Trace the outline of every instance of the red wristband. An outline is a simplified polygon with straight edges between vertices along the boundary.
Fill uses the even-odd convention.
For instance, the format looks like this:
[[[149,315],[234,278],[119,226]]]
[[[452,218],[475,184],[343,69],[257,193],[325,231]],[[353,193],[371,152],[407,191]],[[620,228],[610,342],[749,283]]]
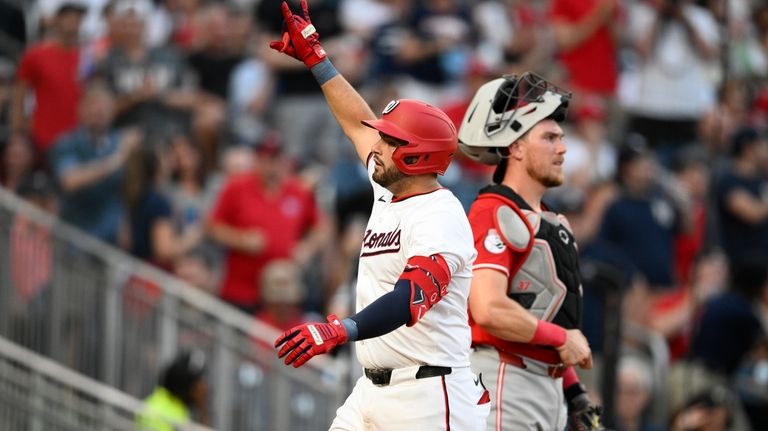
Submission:
[[[569,366],[563,374],[562,376],[563,380],[563,384],[562,385],[563,389],[567,389],[574,384],[578,384],[580,382],[577,374],[573,366]]]
[[[539,320],[533,337],[531,341],[532,344],[545,345],[556,347],[559,347],[565,344],[567,337],[565,329],[551,322]]]

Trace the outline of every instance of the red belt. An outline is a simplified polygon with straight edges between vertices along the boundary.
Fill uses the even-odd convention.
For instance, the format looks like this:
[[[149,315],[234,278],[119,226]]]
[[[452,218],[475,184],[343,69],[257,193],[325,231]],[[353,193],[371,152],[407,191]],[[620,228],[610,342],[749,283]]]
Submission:
[[[515,354],[499,350],[498,349],[500,361],[513,366],[523,369],[527,369],[532,372],[538,372],[530,368],[525,362],[524,358]],[[541,371],[543,371],[546,365],[546,375],[552,378],[561,378],[568,367],[564,364],[549,365],[542,363]]]

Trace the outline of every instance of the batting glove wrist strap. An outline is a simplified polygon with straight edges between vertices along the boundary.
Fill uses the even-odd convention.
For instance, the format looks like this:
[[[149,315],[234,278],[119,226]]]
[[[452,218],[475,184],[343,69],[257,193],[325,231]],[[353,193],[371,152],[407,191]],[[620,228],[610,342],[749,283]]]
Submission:
[[[336,347],[348,341],[347,331],[336,315],[329,315],[327,323],[308,323],[297,326],[283,333],[275,342],[275,348],[279,347],[278,358],[285,358],[285,365],[292,364],[296,369],[317,355],[328,353]]]
[[[326,58],[311,68],[311,71],[320,86],[332,78],[339,74],[339,73],[328,58]]]

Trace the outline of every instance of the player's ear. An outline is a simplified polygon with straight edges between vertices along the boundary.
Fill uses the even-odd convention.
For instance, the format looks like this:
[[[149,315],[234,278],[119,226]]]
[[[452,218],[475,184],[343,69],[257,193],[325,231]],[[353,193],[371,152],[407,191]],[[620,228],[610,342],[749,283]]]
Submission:
[[[507,153],[508,157],[512,158],[516,160],[521,160],[523,155],[522,141],[523,140],[519,139],[515,141],[509,146],[505,149],[501,150],[503,156],[505,151]]]

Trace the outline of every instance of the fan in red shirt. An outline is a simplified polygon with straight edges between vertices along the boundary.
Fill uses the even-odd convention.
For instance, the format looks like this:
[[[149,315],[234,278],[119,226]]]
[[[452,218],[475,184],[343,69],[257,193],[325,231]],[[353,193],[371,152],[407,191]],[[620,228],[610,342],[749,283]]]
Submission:
[[[210,236],[227,249],[226,264],[219,294],[221,298],[247,312],[254,313],[260,309],[260,291],[259,282],[263,268],[272,260],[289,258],[301,265],[305,265],[324,244],[330,231],[325,218],[318,207],[313,192],[292,172],[290,159],[284,153],[277,139],[273,135],[256,147],[254,171],[231,177],[223,187],[208,222]]]
[[[72,129],[77,125],[77,106],[82,91],[81,82],[90,72],[87,57],[82,55],[78,38],[80,25],[84,14],[87,9],[82,3],[72,0],[65,0],[58,7],[52,28],[53,34],[45,40],[31,46],[21,58],[13,95],[11,111],[11,139],[26,139],[30,137],[36,148],[39,160],[62,133]],[[34,93],[35,106],[30,119],[25,119],[25,99],[30,92]]]
[[[598,94],[604,96],[613,96],[617,82],[617,48],[616,41],[621,20],[618,0],[553,0],[549,14],[552,21],[559,59],[569,74],[571,87],[578,91]]]

